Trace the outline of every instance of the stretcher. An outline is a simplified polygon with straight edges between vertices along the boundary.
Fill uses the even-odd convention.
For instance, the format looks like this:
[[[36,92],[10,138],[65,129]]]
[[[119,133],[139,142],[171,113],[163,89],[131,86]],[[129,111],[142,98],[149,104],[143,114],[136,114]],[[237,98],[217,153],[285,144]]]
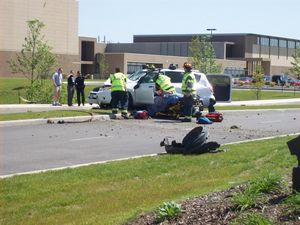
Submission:
[[[183,109],[184,103],[183,98],[179,98],[179,99],[176,103],[172,103],[168,105],[164,111],[160,111],[155,113],[154,117],[158,117],[159,118],[164,117],[162,118],[178,119],[183,116]],[[204,108],[204,107],[200,99],[196,98],[194,98],[193,111],[193,116],[197,117],[196,118],[200,117]]]

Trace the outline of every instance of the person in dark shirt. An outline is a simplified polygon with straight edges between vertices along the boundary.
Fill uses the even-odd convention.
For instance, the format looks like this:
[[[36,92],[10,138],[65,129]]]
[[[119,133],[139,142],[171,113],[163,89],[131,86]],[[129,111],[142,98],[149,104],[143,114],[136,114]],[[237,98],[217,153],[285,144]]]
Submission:
[[[67,89],[67,97],[68,95],[67,100],[68,106],[72,106],[74,93],[75,86],[74,88],[75,82],[75,77],[72,69],[70,72],[70,73],[67,78],[67,84],[68,82]]]
[[[88,77],[88,75],[84,76],[79,72],[81,71],[77,71],[77,76],[75,80],[75,85],[77,96],[77,100],[78,106],[80,106],[82,102],[83,107],[85,103],[85,96],[84,92],[85,84],[84,82],[86,77]]]

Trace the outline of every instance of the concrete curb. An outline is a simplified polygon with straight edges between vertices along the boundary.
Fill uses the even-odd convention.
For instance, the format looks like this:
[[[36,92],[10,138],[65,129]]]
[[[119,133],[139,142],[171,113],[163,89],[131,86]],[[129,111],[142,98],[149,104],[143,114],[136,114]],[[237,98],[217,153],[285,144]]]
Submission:
[[[233,101],[229,103],[217,102],[215,106],[261,106],[280,105],[287,105],[296,104],[300,104],[300,98],[294,98],[292,99],[279,99],[261,100],[257,100],[239,101]]]
[[[0,122],[0,127],[18,126],[21,125],[34,125],[51,123],[55,124],[60,122],[63,123],[68,123],[72,122],[77,123],[86,121],[90,119],[92,120],[90,121],[109,121],[110,119],[110,115],[95,115],[93,116],[87,116],[67,117],[54,118],[42,119],[35,119],[21,120],[1,121]]]

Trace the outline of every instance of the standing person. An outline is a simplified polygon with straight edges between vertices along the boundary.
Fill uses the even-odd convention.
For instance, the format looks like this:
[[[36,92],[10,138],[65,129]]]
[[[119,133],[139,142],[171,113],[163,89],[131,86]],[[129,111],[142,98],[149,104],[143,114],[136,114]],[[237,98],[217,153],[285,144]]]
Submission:
[[[154,79],[156,90],[156,94],[159,95],[168,94],[172,94],[176,93],[175,87],[172,85],[171,80],[169,77],[163,74],[158,74],[158,75],[154,77]]]
[[[118,111],[118,106],[120,102],[121,115],[123,118],[128,119],[127,113],[128,101],[128,95],[126,85],[126,75],[125,75],[121,72],[119,67],[115,68],[115,73],[110,75],[110,79],[112,86],[111,91],[111,95],[112,99],[111,101],[112,109],[112,113],[117,115]]]
[[[54,88],[53,103],[52,105],[55,106],[61,106],[60,102],[59,104],[61,90],[63,78],[62,72],[63,72],[62,68],[58,68],[58,69],[54,74],[52,77],[53,84]]]
[[[184,110],[183,108],[184,119],[182,119],[182,122],[190,122],[192,121],[193,101],[195,100],[193,100],[196,93],[195,85],[196,81],[195,77],[192,71],[192,64],[190,63],[185,62],[183,66],[185,71],[183,75],[182,84],[182,94],[184,95],[183,99],[184,103]]]
[[[85,103],[85,99],[84,90],[85,86],[84,81],[86,77],[81,74],[80,71],[77,71],[77,76],[75,80],[75,85],[77,96],[77,100],[78,106],[80,106],[82,102],[83,107]]]
[[[68,106],[72,106],[73,102],[74,90],[75,83],[75,79],[74,75],[73,70],[71,70],[69,76],[68,74],[67,81],[68,85],[67,86],[68,102]]]

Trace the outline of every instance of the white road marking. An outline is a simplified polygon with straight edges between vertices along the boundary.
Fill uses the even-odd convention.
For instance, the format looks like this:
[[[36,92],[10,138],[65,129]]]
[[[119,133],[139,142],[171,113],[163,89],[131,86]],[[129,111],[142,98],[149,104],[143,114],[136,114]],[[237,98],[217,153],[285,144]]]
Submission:
[[[274,120],[272,121],[265,121],[259,122],[263,124],[266,123],[279,123],[283,121],[279,120]]]
[[[84,138],[72,139],[69,141],[83,141],[97,139],[108,138],[112,138],[112,136],[104,136],[106,135],[102,136],[92,137]]]

